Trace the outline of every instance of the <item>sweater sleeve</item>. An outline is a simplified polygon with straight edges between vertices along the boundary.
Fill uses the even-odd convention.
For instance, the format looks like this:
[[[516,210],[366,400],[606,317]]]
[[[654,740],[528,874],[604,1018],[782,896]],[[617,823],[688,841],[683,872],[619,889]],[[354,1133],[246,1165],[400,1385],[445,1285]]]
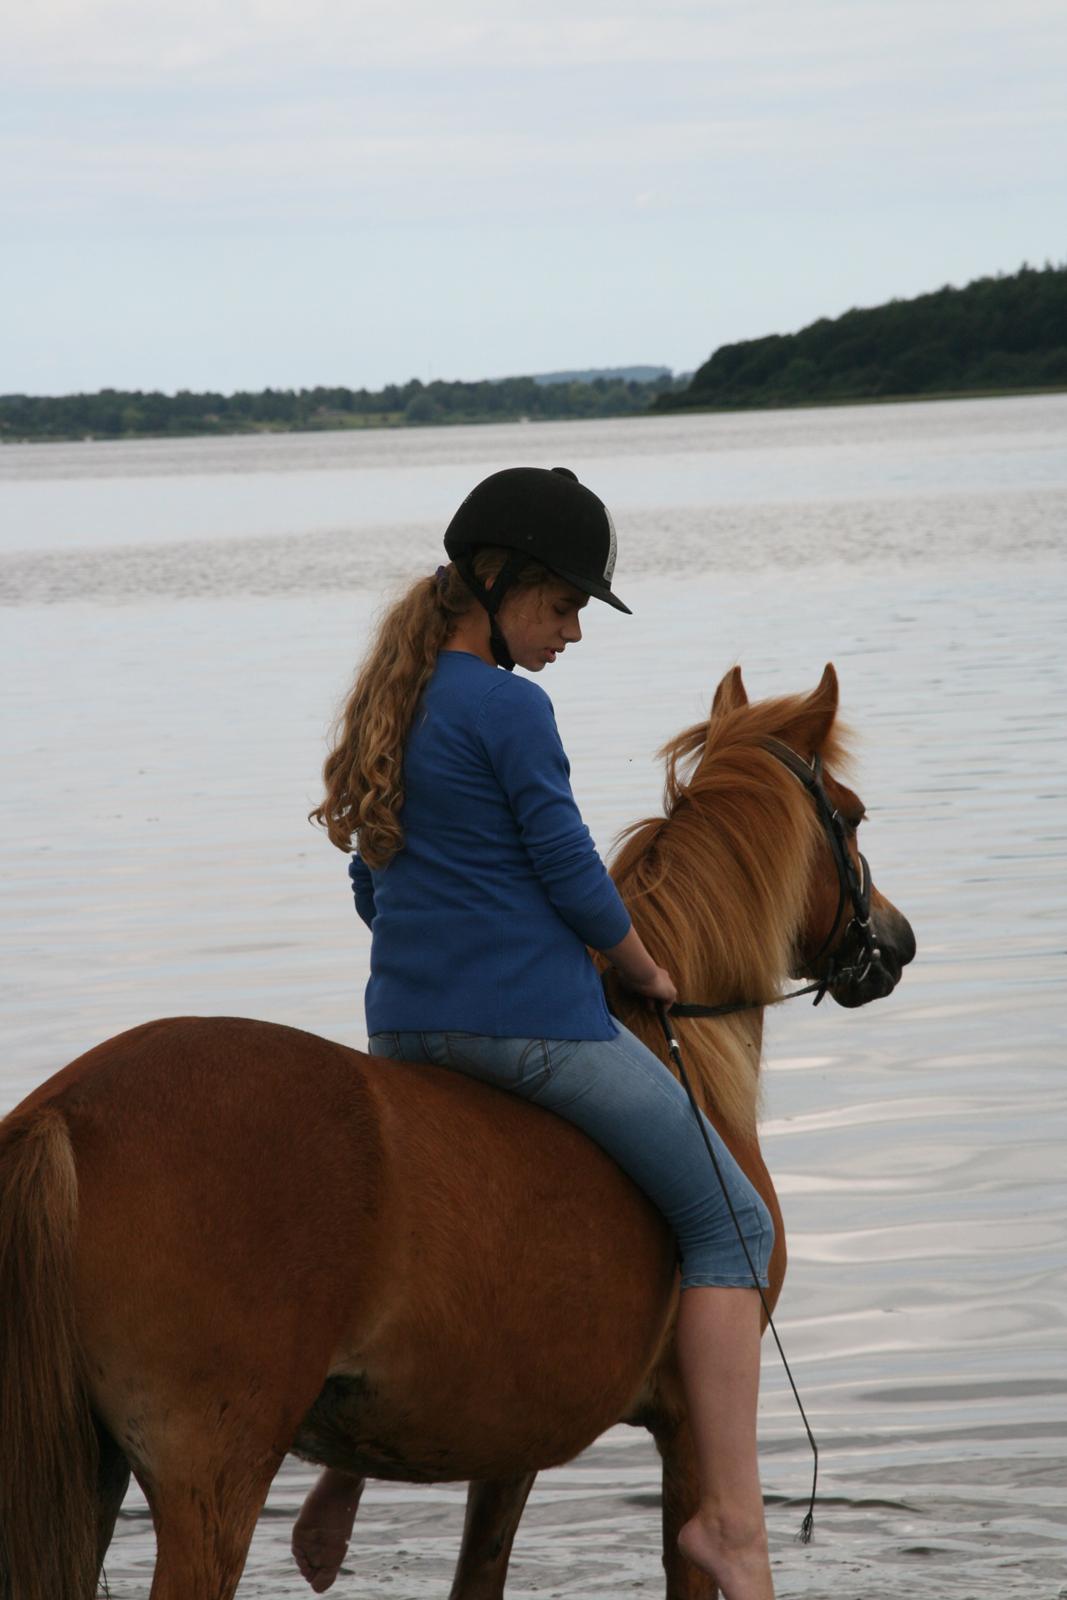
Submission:
[[[569,764],[560,739],[550,699],[536,684],[502,675],[483,703],[478,729],[496,777],[508,798],[524,846],[547,896],[561,917],[585,943],[599,950],[610,949],[628,934],[631,919],[600,857],[572,796]]]
[[[372,927],[375,915],[375,899],[372,875],[370,870],[357,853],[353,853],[349,863],[348,871],[352,885],[357,914],[368,927]]]

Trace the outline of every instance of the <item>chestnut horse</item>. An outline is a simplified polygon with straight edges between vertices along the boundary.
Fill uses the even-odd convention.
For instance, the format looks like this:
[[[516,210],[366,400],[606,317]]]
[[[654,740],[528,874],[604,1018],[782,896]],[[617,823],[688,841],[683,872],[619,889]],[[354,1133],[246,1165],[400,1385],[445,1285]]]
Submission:
[[[468,1513],[452,1600],[500,1600],[512,1538],[536,1472],[572,1457],[620,1419],[650,1428],[663,1457],[665,1561],[669,1600],[708,1600],[714,1585],[677,1556],[674,1535],[696,1506],[693,1452],[671,1346],[677,1282],[673,1241],[656,1211],[603,1153],[561,1118],[455,1073],[377,1059],[288,1027],[224,1017],[153,1021],[100,1045],[47,1081],[0,1125],[0,1595],[6,1600],[90,1600],[131,1470],[150,1503],[158,1547],[150,1600],[228,1600],[236,1590],[260,1507],[287,1451],[363,1476],[411,1482],[470,1480]],[[704,1105],[772,1210],[777,1230],[770,1297],[777,1297],[786,1267],[781,1218],[755,1134],[762,1011],[789,974],[819,975],[833,949],[847,960],[854,927],[840,911],[837,873],[808,792],[766,745],[771,738],[826,766],[826,791],[846,823],[850,854],[863,805],[840,781],[836,677],[829,666],[814,693],[749,705],[736,668],[719,686],[710,718],[669,745],[665,815],[632,830],[613,868],[638,930],[689,999],[756,1002],[737,1017],[681,1025],[688,1067]],[[870,906],[882,964],[830,986],[835,1000],[854,1006],[890,992],[915,947],[907,920],[875,891]],[[612,996],[620,1017],[660,1051],[655,1013],[621,992]]]

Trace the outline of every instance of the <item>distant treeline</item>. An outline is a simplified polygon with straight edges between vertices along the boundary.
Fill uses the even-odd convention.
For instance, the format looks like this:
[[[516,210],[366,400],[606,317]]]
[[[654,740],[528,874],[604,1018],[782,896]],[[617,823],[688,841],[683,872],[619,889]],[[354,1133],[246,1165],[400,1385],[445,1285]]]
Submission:
[[[1067,387],[1067,264],[1036,269],[1024,264],[1019,273],[980,279],[959,290],[949,287],[909,300],[896,300],[872,309],[854,309],[835,319],[821,319],[792,335],[772,335],[721,347],[695,372],[687,389],[656,398],[655,410],[769,407],[914,396]]]
[[[654,400],[673,387],[669,373],[648,383],[600,376],[589,381],[543,383],[531,376],[468,383],[437,381],[425,385],[416,379],[376,391],[337,387],[224,394],[180,391],[173,396],[158,392],[108,390],[60,397],[0,396],[0,440],[26,440],[198,435],[268,430],[306,430],[457,423],[614,417],[647,411]]]
[[[1067,264],[1040,269],[1024,265],[1018,273],[980,279],[961,289],[950,289],[817,321],[799,332],[721,346],[685,386],[665,371],[650,381],[640,381],[622,369],[600,374],[553,374],[471,382],[412,381],[375,391],[337,387],[233,393],[109,391],[60,397],[0,396],[0,441],[103,438],[617,417],[654,411],[767,407],[1067,387]]]

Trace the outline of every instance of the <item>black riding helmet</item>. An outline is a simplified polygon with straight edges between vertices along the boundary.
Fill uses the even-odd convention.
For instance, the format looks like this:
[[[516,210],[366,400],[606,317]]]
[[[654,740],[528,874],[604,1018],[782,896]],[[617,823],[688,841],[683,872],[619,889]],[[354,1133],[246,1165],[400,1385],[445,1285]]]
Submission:
[[[616,536],[611,517],[602,501],[566,468],[519,467],[502,470],[481,481],[463,501],[444,534],[445,550],[468,586],[490,615],[492,652],[500,665],[510,670],[514,664],[496,621],[496,611],[525,561],[534,559],[579,590],[629,614],[630,609],[612,593],[611,584],[616,556]],[[473,556],[483,546],[503,547],[510,552],[490,591],[474,573]]]

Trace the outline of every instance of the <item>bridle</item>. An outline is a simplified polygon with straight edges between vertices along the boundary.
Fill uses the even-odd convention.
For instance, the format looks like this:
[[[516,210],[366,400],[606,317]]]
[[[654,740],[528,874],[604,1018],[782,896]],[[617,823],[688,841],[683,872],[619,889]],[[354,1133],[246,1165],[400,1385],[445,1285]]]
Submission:
[[[769,1002],[746,1001],[714,1005],[678,1001],[669,1008],[672,1016],[699,1018],[723,1016],[815,993],[817,1006],[831,987],[847,981],[862,982],[876,965],[881,965],[881,952],[874,938],[870,917],[871,872],[865,856],[858,854],[859,871],[849,851],[846,822],[825,793],[822,758],[817,752],[809,764],[790,747],[773,736],[765,738],[762,746],[799,781],[811,797],[837,872],[839,890],[837,908],[828,933],[809,965],[814,969],[834,941],[846,906],[851,903],[852,916],[837,942],[838,951],[854,936],[862,954],[850,964],[840,963],[837,953],[830,955],[823,975],[813,982]]]
[[[828,985],[846,975],[857,982],[866,978],[873,966],[881,962],[881,952],[874,940],[870,919],[871,874],[866,858],[858,852],[859,871],[849,851],[846,823],[840,812],[832,806],[824,786],[822,757],[816,752],[810,766],[789,747],[776,739],[768,738],[764,745],[801,783],[812,797],[837,869],[839,888],[838,905],[826,939],[810,963],[814,968],[833,940],[847,902],[851,902],[853,914],[839,942],[843,946],[853,933],[864,951],[861,962],[833,973],[835,958],[830,957]]]

